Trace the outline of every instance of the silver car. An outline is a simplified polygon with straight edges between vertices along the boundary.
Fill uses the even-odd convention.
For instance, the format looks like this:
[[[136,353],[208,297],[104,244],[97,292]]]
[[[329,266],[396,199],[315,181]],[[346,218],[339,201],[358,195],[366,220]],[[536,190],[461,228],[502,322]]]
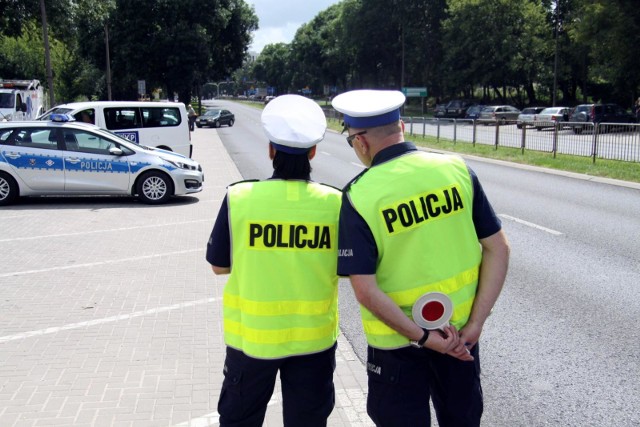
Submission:
[[[522,127],[533,126],[536,115],[542,112],[546,107],[525,107],[518,116],[516,124],[518,129],[521,129]]]
[[[558,123],[561,130],[563,127],[562,122],[568,122],[571,109],[570,107],[550,107],[545,109],[541,112],[535,116],[533,126],[539,131],[544,128],[555,127]]]
[[[512,124],[516,122],[517,118],[521,111],[513,106],[507,105],[500,105],[496,106],[488,106],[483,109],[480,114],[479,121],[480,122],[486,125],[491,124],[500,124],[498,125]]]
[[[10,204],[20,196],[57,195],[136,195],[143,203],[158,204],[165,202],[172,196],[201,192],[204,178],[201,166],[194,160],[172,152],[138,145],[93,125],[77,122],[69,115],[52,115],[51,121],[11,122],[0,123],[0,205]]]

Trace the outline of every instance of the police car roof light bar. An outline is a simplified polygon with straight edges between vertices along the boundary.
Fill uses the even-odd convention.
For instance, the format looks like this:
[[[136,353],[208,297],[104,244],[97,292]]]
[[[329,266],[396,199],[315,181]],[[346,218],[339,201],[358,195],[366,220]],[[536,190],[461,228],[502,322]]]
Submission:
[[[73,116],[66,114],[51,114],[50,119],[53,122],[68,122],[75,121],[75,119]]]

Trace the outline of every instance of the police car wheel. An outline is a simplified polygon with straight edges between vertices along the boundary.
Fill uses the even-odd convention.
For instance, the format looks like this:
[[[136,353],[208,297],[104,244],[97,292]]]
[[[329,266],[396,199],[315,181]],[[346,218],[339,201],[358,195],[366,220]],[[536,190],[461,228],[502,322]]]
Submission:
[[[0,172],[0,206],[7,205],[11,203],[17,198],[19,193],[18,186],[15,180],[9,175],[5,173]]]
[[[234,124],[234,120],[230,120],[229,123],[229,127],[232,127]]]
[[[137,184],[137,193],[139,198],[143,203],[150,204],[160,204],[166,202],[173,194],[173,184],[170,178],[160,172],[152,171],[144,174],[139,180]]]

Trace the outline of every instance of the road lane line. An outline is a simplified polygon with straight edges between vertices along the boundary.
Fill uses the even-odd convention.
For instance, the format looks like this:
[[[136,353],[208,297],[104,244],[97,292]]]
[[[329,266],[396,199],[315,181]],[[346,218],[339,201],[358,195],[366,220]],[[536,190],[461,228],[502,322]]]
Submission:
[[[351,162],[349,162],[353,165],[360,168],[366,168],[366,166],[364,166],[364,165],[360,163]]]
[[[100,319],[96,319],[88,321],[69,324],[58,327],[52,327],[10,335],[0,337],[0,343],[18,340],[28,338],[35,336],[39,336],[56,333],[60,331],[76,329],[103,324],[122,320],[126,320],[151,314],[155,314],[189,307],[206,304],[217,301],[220,298],[206,298],[203,299],[162,307],[141,311],[134,312],[129,314],[112,316]]]
[[[141,226],[120,228],[113,229],[93,230],[81,232],[58,234],[34,236],[18,237],[6,239],[0,239],[0,242],[9,242],[40,239],[45,238],[51,238],[75,236],[107,232],[129,231],[132,230],[148,228],[169,226],[191,224],[202,222],[212,222],[212,219],[204,219],[202,220],[198,220],[192,221],[171,223],[155,224],[150,224]]]
[[[563,233],[558,231],[541,226],[521,219],[504,214],[499,214],[498,216],[521,224],[527,226],[555,235],[562,235]]]
[[[167,256],[187,254],[190,253],[204,251],[204,249],[192,249],[190,250],[176,251],[143,256],[112,260],[89,263],[54,267],[42,269],[34,270],[20,271],[0,274],[0,278],[6,277],[10,277],[54,271],[78,268],[92,267],[117,263],[134,261]]]

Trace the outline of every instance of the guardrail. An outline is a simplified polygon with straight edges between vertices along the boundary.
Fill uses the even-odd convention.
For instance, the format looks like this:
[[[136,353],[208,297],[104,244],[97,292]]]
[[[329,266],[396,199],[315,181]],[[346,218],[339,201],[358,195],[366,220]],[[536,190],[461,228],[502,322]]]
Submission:
[[[423,117],[403,117],[405,124],[405,133],[412,135],[431,136],[441,139],[474,144],[493,145],[496,150],[500,147],[520,148],[522,152],[530,150],[552,153],[554,157],[558,154],[592,157],[594,164],[597,158],[633,162],[640,162],[640,124],[564,122],[538,122],[518,129],[514,121],[501,125],[493,121],[458,119],[438,119]]]

